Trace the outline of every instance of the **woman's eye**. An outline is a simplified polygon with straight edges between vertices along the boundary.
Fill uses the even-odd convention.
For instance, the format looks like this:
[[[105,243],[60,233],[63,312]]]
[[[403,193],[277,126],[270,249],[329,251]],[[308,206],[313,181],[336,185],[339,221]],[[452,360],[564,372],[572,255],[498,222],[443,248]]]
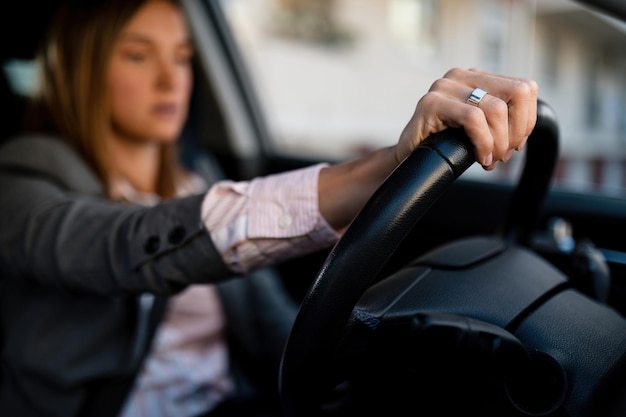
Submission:
[[[141,62],[145,60],[147,56],[143,53],[139,52],[127,52],[124,57],[130,61],[137,62]]]

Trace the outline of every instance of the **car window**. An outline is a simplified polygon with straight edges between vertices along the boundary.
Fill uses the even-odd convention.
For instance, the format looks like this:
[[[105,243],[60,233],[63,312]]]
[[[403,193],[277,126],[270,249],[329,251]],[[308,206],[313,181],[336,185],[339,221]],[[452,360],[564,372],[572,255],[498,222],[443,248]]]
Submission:
[[[34,63],[32,60],[18,59],[11,59],[4,63],[2,69],[13,92],[14,93],[24,97],[32,95],[36,86],[36,68]]]
[[[540,87],[540,97],[555,108],[561,127],[561,153],[553,182],[555,188],[623,197],[626,193],[626,28],[622,23],[590,11],[569,0],[513,1],[479,0],[224,0],[222,4],[249,69],[274,141],[273,149],[281,154],[334,160],[348,158],[372,148],[393,144],[410,116],[417,101],[428,89],[431,83],[451,67],[478,68],[538,80]],[[486,173],[476,164],[464,176],[493,181],[515,182],[523,156],[517,155],[506,165],[501,164],[495,173]]]

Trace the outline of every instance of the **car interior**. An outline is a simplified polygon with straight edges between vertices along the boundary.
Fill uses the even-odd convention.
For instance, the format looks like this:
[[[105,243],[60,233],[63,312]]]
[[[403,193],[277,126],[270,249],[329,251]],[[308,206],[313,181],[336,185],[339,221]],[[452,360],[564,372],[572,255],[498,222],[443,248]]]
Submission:
[[[278,389],[285,416],[323,416],[365,415],[619,417],[626,413],[626,192],[617,197],[552,188],[562,144],[559,108],[540,98],[537,125],[525,151],[519,177],[512,183],[486,182],[462,176],[475,163],[468,139],[460,129],[449,129],[424,142],[383,184],[334,247],[276,265],[290,293],[302,304],[284,353]],[[197,52],[194,64],[196,81],[188,123],[181,139],[182,157],[191,168],[202,169],[198,154],[209,155],[228,178],[239,180],[301,167],[322,161],[314,154],[284,154],[272,144],[273,129],[264,116],[263,101],[224,10],[228,1],[183,0],[194,34]],[[11,64],[32,60],[36,46],[58,1],[25,0],[4,5],[0,25],[3,40],[0,61],[1,141],[18,134],[27,98],[11,80],[6,69]],[[621,0],[583,0],[578,3],[626,23],[626,4]]]

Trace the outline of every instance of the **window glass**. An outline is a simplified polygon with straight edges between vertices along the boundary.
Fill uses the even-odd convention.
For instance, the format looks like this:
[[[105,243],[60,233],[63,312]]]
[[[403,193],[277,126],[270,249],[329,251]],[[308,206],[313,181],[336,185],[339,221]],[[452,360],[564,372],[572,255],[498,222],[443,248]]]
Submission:
[[[29,96],[33,94],[36,88],[36,83],[37,79],[36,74],[36,67],[34,61],[12,59],[3,64],[2,69],[11,89],[12,89],[13,93],[23,96]]]
[[[626,25],[586,9],[568,0],[225,0],[223,5],[250,71],[269,125],[277,152],[315,158],[344,159],[376,147],[393,144],[410,116],[418,99],[427,91],[431,83],[452,67],[480,67],[487,70],[537,80],[541,88],[540,96],[556,110],[561,128],[561,153],[553,186],[569,190],[625,196],[626,186]],[[524,156],[519,153],[507,164],[501,164],[496,173],[485,173],[477,164],[464,175],[487,180],[515,182]]]
[[[435,59],[439,38],[437,20],[438,22],[438,4],[436,0],[390,0],[387,12],[387,26],[389,29],[391,41],[400,47],[406,49],[405,53],[408,55],[413,55],[413,59]]]

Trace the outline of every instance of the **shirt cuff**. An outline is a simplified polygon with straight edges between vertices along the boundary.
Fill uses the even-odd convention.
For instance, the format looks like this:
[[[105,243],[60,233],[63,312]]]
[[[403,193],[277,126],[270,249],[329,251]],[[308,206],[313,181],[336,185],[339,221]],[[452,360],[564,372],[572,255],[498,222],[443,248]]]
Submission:
[[[313,166],[243,182],[222,181],[211,187],[204,200],[202,208],[202,219],[216,246],[221,253],[224,260],[235,272],[245,272],[253,268],[264,266],[287,258],[305,254],[329,246],[337,241],[339,233],[331,228],[319,212],[318,195],[318,183],[319,171],[328,164],[318,164]]]

